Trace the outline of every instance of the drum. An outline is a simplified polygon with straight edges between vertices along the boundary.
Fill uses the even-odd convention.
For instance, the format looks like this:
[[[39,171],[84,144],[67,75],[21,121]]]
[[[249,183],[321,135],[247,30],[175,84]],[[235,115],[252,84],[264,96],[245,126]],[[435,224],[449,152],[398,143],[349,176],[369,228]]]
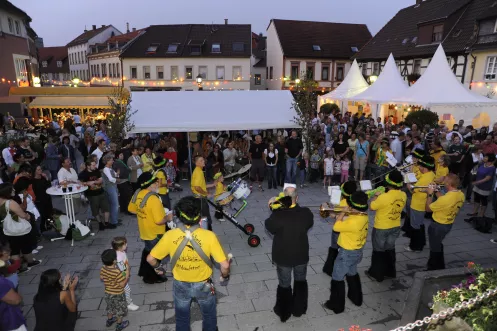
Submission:
[[[238,178],[237,180],[231,183],[228,187],[228,191],[232,194],[238,189],[242,180],[240,179],[242,178]]]
[[[234,191],[233,196],[237,199],[245,199],[250,195],[251,191],[249,186],[247,182],[242,180]]]
[[[233,196],[230,192],[224,192],[215,198],[215,203],[221,206],[224,206],[228,204],[232,201],[234,197]]]

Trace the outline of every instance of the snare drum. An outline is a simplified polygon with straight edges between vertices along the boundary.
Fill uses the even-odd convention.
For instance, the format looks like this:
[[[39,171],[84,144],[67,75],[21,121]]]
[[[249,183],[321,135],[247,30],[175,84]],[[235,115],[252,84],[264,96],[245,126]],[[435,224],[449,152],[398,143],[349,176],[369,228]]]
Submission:
[[[234,197],[233,196],[230,192],[224,192],[215,198],[215,203],[221,206],[224,206],[228,204],[232,201]]]
[[[244,198],[245,199],[250,195],[251,191],[249,186],[247,182],[242,180],[239,185],[236,189],[233,194],[236,199],[240,199]]]

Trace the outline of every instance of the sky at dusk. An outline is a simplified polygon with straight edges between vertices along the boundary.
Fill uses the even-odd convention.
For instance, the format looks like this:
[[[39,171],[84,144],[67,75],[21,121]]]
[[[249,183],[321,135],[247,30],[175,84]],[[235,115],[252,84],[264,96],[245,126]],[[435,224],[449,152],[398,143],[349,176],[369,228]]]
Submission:
[[[130,27],[143,28],[150,25],[165,24],[224,24],[224,18],[229,19],[229,23],[238,24],[251,24],[253,32],[266,34],[267,26],[271,18],[367,24],[373,36],[401,9],[415,4],[415,0],[314,0],[310,1],[284,0],[192,0],[188,1],[152,0],[90,0],[78,1],[56,0],[9,0],[15,5],[28,13],[32,19],[31,25],[40,37],[44,39],[45,46],[58,46],[66,44],[83,32],[84,28],[91,29],[92,24],[98,26],[111,24],[124,33],[126,29],[126,22],[130,22]]]

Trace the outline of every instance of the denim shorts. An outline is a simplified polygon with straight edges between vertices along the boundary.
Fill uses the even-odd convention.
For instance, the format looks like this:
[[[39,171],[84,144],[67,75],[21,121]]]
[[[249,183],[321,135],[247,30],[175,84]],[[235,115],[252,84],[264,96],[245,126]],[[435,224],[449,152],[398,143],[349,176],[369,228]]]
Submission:
[[[373,250],[382,252],[389,250],[395,250],[395,244],[396,240],[399,236],[400,232],[400,227],[394,227],[396,228],[384,229],[379,229],[373,228],[372,235],[372,240]]]
[[[347,250],[340,247],[338,255],[335,262],[332,275],[332,279],[336,281],[343,281],[346,275],[351,276],[357,274],[357,265],[361,262],[363,254],[363,249],[353,250]]]

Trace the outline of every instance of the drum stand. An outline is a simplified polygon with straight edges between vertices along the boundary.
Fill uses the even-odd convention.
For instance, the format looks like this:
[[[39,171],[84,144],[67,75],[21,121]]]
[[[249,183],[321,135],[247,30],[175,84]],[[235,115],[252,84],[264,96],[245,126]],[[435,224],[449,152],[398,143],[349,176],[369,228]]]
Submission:
[[[225,211],[223,206],[218,205],[208,199],[207,202],[215,208],[216,212],[223,216],[223,217],[229,221],[245,234],[249,236],[248,239],[248,245],[251,247],[256,247],[260,245],[260,240],[259,236],[253,234],[255,228],[253,224],[247,223],[243,226],[235,219],[236,216],[230,214]],[[242,208],[238,209],[236,215],[240,214],[240,212],[244,209],[247,204],[248,203],[243,199]]]

